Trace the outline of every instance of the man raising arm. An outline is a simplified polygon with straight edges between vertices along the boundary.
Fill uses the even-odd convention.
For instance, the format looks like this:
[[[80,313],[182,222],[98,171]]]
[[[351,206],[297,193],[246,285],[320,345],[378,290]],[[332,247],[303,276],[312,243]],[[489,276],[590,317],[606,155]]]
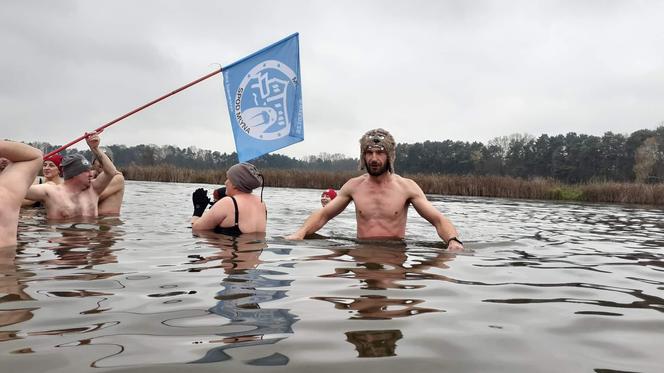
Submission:
[[[24,144],[7,141],[0,141],[0,157],[5,158],[9,161],[4,169],[0,174],[0,247],[12,246],[16,245],[18,220],[21,204],[26,194],[26,192],[38,173],[42,163],[42,151]]]
[[[28,189],[27,199],[44,202],[47,212],[47,219],[63,219],[79,217],[96,217],[98,213],[98,204],[99,196],[109,184],[114,175],[118,172],[108,157],[99,150],[100,138],[95,132],[87,135],[86,140],[94,156],[100,160],[104,172],[92,181],[89,161],[79,154],[68,155],[62,160],[63,175],[65,180],[63,184],[57,185],[47,184],[33,185]]]

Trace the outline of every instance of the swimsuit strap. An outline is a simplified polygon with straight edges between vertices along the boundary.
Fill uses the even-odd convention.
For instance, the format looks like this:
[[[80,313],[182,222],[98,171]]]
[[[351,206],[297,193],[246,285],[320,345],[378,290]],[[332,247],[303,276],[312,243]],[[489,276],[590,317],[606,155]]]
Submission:
[[[230,196],[233,202],[235,210],[235,222],[234,226],[237,227],[239,227],[239,212],[237,203],[234,197],[232,196]]]

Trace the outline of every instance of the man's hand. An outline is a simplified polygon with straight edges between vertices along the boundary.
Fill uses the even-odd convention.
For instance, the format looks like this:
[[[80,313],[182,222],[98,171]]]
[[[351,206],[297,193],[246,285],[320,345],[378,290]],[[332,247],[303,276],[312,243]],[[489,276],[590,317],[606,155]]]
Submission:
[[[301,232],[297,232],[285,237],[285,239],[290,240],[303,240],[304,238],[304,234],[300,233]]]
[[[447,242],[447,250],[451,252],[460,252],[464,251],[464,247],[463,244],[462,244],[456,240],[451,240]]]
[[[97,132],[87,133],[87,131],[85,135],[86,141],[91,150],[93,150],[93,151],[97,149],[100,143],[100,138]]]

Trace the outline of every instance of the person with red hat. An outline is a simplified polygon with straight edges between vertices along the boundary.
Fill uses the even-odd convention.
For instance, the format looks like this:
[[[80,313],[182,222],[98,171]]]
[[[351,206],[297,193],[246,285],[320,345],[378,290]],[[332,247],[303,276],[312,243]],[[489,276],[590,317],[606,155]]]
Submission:
[[[105,190],[115,175],[119,173],[107,155],[99,149],[100,139],[98,133],[86,133],[86,141],[93,155],[101,161],[103,172],[93,180],[91,170],[91,163],[80,153],[71,154],[63,158],[61,165],[64,182],[58,185],[48,183],[39,185],[31,185],[25,198],[35,201],[41,201],[45,207],[48,219],[66,219],[80,217],[98,217],[98,204],[101,193]]]
[[[335,190],[331,188],[323,192],[320,200],[323,207],[324,207],[337,196],[337,194]]]
[[[63,179],[61,177],[62,170],[61,169],[62,156],[58,154],[55,154],[43,160],[42,165],[42,170],[43,178],[38,176],[32,184],[51,184],[58,185],[63,183]],[[42,206],[41,202],[32,200],[25,198],[22,203],[22,207],[40,207]]]
[[[45,179],[45,183],[56,184],[56,185],[64,183],[61,177],[61,164],[63,157],[58,154],[54,154],[48,158],[44,159],[42,166],[42,172]]]

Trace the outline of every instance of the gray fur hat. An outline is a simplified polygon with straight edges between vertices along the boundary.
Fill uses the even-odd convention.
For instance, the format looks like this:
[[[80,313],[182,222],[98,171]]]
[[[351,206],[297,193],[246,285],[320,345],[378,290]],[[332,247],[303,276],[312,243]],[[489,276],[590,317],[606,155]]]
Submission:
[[[388,170],[390,173],[394,173],[394,165],[396,158],[396,144],[392,135],[387,130],[380,128],[370,130],[364,134],[360,140],[360,153],[359,166],[360,170],[364,170],[366,167],[364,156],[365,151],[370,147],[374,147],[381,148],[387,155],[389,166]]]

